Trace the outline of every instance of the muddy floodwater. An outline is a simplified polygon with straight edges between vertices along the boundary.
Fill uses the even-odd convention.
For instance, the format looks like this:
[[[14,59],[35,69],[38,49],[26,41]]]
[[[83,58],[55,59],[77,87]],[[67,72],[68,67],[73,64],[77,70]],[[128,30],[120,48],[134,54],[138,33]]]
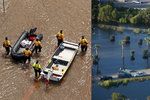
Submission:
[[[0,100],[90,100],[91,98],[91,48],[90,43],[91,35],[90,33],[91,29],[90,25],[91,25],[90,19],[91,20],[91,0],[7,0],[6,4],[6,12],[4,13],[0,12],[0,43],[2,43],[6,35],[11,41],[12,45],[14,44],[20,35],[24,30],[29,30],[30,28],[37,27],[37,33],[43,33],[44,37],[42,42],[43,46],[41,53],[37,55],[33,55],[33,61],[39,59],[42,66],[46,66],[50,57],[51,57],[54,52],[57,43],[55,35],[60,29],[64,30],[65,40],[66,40],[78,43],[79,39],[83,34],[89,41],[89,45],[87,53],[83,55],[79,51],[73,63],[69,69],[62,82],[58,84],[50,84],[48,89],[46,91],[44,82],[34,82],[34,74],[33,70],[30,65],[28,68],[23,68],[23,64],[12,61],[11,57],[4,57],[5,51],[4,49],[1,44],[0,50],[0,65],[1,63],[0,70]],[[2,3],[0,8],[2,11]]]

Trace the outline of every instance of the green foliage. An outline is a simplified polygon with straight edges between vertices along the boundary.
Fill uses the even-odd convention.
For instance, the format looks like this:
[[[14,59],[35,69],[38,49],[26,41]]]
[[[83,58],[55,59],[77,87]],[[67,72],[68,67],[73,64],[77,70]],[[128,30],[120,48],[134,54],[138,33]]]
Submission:
[[[115,11],[114,11],[112,15],[113,7],[111,5],[107,5],[99,8],[99,13],[98,17],[99,21],[104,22],[110,22],[112,20],[112,16],[113,14],[115,18],[115,13],[114,15]]]
[[[116,92],[112,93],[112,100],[126,100],[127,98],[127,97],[119,93],[114,93]]]
[[[102,5],[98,4],[98,1],[97,0],[93,0],[92,7],[92,18],[96,18],[98,21],[98,22],[103,23],[110,23],[108,24],[116,23],[127,24],[142,25],[150,25],[150,8],[148,9],[141,10],[139,9],[127,8],[129,9],[125,8],[120,8],[118,9],[113,7],[113,4],[106,4]]]
[[[121,18],[118,20],[120,21],[118,22],[123,24],[127,23],[127,19],[125,18]]]
[[[147,32],[148,30],[148,34],[150,34],[150,28],[148,28]]]
[[[97,21],[99,10],[98,11],[99,8],[99,4],[98,0],[92,0],[92,21],[95,23],[97,23],[98,19]]]
[[[115,9],[111,12],[112,18],[112,20],[115,21],[117,20],[117,10]]]
[[[150,76],[144,76],[142,77],[137,77],[129,78],[125,78],[113,80],[100,81],[99,84],[101,86],[108,89],[109,88],[121,85],[122,83],[122,85],[126,85],[130,82],[135,82],[136,81],[141,82],[146,80],[150,80]]]
[[[138,15],[134,16],[131,18],[130,19],[130,23],[133,24],[137,24],[138,22],[138,16],[136,16]]]
[[[140,28],[134,28],[133,31],[135,33],[141,33],[142,32]]]

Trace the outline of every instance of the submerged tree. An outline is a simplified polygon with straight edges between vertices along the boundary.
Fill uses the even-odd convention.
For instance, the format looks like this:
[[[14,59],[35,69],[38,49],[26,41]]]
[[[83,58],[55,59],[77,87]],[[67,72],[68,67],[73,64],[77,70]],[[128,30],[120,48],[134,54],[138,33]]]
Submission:
[[[126,36],[124,39],[125,43],[126,44],[130,44],[130,36]]]
[[[142,45],[143,43],[143,39],[141,39],[138,41],[138,45]]]
[[[131,56],[130,60],[133,61],[135,60],[135,51],[133,49],[131,52]]]
[[[115,35],[111,35],[110,37],[110,41],[113,42],[115,41]]]

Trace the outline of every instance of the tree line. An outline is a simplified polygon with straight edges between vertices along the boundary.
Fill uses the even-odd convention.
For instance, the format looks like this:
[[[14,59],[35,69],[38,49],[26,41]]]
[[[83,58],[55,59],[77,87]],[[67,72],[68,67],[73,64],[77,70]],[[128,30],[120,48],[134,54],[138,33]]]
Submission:
[[[96,23],[96,22],[100,23],[109,24],[127,24],[142,25],[146,25],[146,26],[150,25],[150,8],[146,9],[141,9],[125,8],[115,8],[113,5],[113,3],[107,4],[100,4],[97,0],[93,0],[92,7],[92,21]]]

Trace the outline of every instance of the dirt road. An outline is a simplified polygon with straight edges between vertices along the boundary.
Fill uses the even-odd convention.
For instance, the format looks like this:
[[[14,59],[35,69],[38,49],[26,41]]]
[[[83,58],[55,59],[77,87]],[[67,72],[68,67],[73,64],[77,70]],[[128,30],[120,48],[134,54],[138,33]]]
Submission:
[[[11,41],[13,45],[17,39],[24,30],[29,30],[30,28],[37,27],[37,33],[44,33],[44,41],[42,41],[43,47],[42,53],[38,57],[38,58],[34,56],[33,59],[40,59],[41,65],[45,66],[48,60],[52,55],[54,51],[56,43],[55,34],[61,29],[63,29],[65,33],[65,40],[74,42],[78,42],[81,36],[81,35],[85,35],[90,43],[91,35],[90,33],[91,29],[91,0],[7,0],[5,4],[7,7],[5,14],[0,11],[0,42],[2,43],[6,35]],[[50,85],[47,91],[45,91],[45,85],[41,82],[33,82],[34,75],[33,71],[31,67],[27,69],[22,69],[22,65],[20,63],[16,64],[17,63],[12,62],[11,58],[5,58],[4,55],[5,50],[1,45],[0,51],[0,55],[2,55],[0,58],[1,69],[0,70],[0,99],[3,100],[90,100],[91,98],[91,47],[90,44],[86,55],[78,54],[74,61],[74,62],[63,80],[60,84],[50,84]]]

